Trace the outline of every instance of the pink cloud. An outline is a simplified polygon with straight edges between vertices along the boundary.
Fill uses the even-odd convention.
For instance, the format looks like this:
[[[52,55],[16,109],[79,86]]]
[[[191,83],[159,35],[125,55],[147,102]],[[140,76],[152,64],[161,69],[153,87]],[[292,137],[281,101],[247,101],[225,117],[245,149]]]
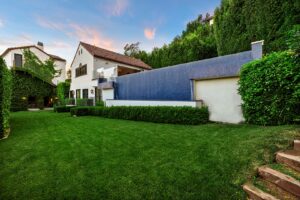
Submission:
[[[154,39],[156,31],[156,29],[154,28],[145,28],[144,30],[144,34],[147,39],[150,40]]]
[[[79,40],[85,42],[110,50],[114,50],[113,44],[113,40],[108,38],[105,38],[101,33],[101,32],[96,29],[96,28],[88,26],[84,26],[77,24],[74,23],[70,24],[70,27],[73,31],[69,33],[69,36],[74,37]]]
[[[115,0],[111,1],[109,4],[108,3],[105,7],[106,12],[111,16],[119,16],[123,14],[127,9],[129,5],[129,4],[128,0]]]

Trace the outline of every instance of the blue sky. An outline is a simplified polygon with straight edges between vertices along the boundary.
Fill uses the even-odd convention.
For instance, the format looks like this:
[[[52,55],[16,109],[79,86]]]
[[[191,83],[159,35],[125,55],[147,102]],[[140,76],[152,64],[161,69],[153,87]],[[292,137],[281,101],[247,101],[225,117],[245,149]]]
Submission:
[[[123,47],[126,43],[141,42],[141,49],[149,51],[153,48],[162,46],[165,43],[169,43],[175,36],[180,34],[188,22],[196,18],[199,14],[212,13],[216,7],[220,4],[220,0],[112,0],[18,0],[0,0],[0,52],[2,53],[6,48],[16,46],[34,44],[40,41],[44,43],[46,52],[58,55],[65,58],[69,63],[74,55],[79,41],[83,41],[92,44],[111,50],[118,52],[123,53]]]

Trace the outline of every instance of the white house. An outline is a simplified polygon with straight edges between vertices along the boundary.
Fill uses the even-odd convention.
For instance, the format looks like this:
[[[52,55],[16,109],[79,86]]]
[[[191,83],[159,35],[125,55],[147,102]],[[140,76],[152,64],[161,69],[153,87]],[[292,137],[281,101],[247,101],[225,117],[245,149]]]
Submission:
[[[58,56],[50,54],[44,51],[44,47],[43,43],[39,42],[37,43],[39,44],[35,45],[13,47],[6,49],[1,55],[1,56],[5,61],[7,65],[9,68],[16,67],[21,67],[24,63],[24,57],[23,53],[24,49],[28,49],[36,55],[43,62],[49,59],[53,59],[55,65],[55,69],[61,71],[61,72],[60,76],[56,77],[52,80],[53,84],[57,85],[58,83],[63,82],[65,81],[66,77],[66,60]]]
[[[113,98],[113,94],[109,93],[105,93],[103,89],[98,89],[98,84],[102,82],[106,82],[115,78],[116,77],[129,74],[140,72],[140,71],[151,70],[152,68],[140,60],[97,47],[83,42],[80,42],[73,60],[71,66],[71,78],[70,97],[78,99],[83,98],[89,99],[102,100],[108,98]],[[103,97],[108,95],[110,97]]]

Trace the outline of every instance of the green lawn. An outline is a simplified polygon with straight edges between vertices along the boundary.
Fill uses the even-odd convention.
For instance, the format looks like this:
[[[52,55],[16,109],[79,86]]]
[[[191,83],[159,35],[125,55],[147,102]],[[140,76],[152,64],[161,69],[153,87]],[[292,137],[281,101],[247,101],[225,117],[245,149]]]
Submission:
[[[280,148],[287,148],[293,138],[300,136],[296,126],[265,127],[242,125],[232,125],[212,124],[196,126],[171,125],[108,119],[92,117],[73,118],[68,114],[59,114],[47,111],[42,112],[21,112],[11,114],[12,133],[8,139],[0,141],[0,199],[144,199],[246,199],[240,185],[254,175],[256,167],[274,159],[273,153]]]

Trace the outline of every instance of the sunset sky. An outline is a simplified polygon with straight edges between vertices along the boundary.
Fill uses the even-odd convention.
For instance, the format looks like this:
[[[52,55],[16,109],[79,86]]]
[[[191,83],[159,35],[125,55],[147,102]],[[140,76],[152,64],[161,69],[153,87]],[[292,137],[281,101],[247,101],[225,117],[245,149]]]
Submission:
[[[46,0],[0,0],[0,54],[7,48],[22,45],[35,44],[39,41],[44,42],[46,52],[58,55],[66,59],[69,64],[73,57],[79,41],[83,41],[104,48],[118,52],[123,54],[123,47],[126,43],[141,42],[141,49],[149,51],[154,47],[160,47],[165,43],[169,43],[175,36],[180,34],[188,22],[196,18],[199,14],[212,13],[219,4],[221,0],[112,0]]]

